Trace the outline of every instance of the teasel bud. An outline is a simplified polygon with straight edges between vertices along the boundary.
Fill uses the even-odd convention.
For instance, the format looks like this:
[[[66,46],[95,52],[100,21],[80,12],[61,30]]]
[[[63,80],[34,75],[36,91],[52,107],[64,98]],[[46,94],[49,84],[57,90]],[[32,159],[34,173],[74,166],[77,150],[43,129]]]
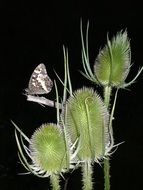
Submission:
[[[102,100],[93,89],[84,87],[84,88],[78,90],[73,93],[73,96],[69,97],[69,98],[66,103],[64,112],[62,115],[65,119],[65,130],[70,139],[71,143],[75,145],[75,152],[77,152],[77,159],[82,162],[85,161],[93,161],[97,162],[109,153],[112,148],[113,144],[113,140],[111,144],[111,137],[110,130],[108,126],[109,116],[108,112]]]
[[[129,86],[133,83],[134,83],[141,73],[143,69],[143,66],[141,67],[135,76],[131,81],[127,82],[125,82],[126,79],[129,73],[131,66],[131,53],[130,40],[128,37],[127,30],[123,31],[123,30],[119,31],[110,41],[107,35],[107,43],[104,48],[100,50],[98,55],[95,61],[93,72],[90,63],[89,51],[88,42],[89,22],[87,24],[86,35],[86,39],[84,42],[84,38],[82,30],[82,21],[80,26],[81,32],[82,52],[82,62],[84,70],[85,71],[80,73],[89,80],[96,84],[97,84],[104,87],[110,87],[110,88],[114,87],[119,89],[120,88],[124,88]]]
[[[30,146],[29,148],[32,161],[32,165],[31,168],[34,168],[35,172],[40,173],[45,173],[45,176],[49,176],[55,174],[59,174],[69,169],[70,165],[69,164],[69,152],[65,143],[65,140],[63,132],[60,127],[56,125],[51,123],[52,124],[44,124],[34,132],[30,141]]]
[[[112,40],[107,39],[107,45],[101,50],[100,51],[96,59],[94,66],[94,75],[96,76],[97,82],[104,86],[121,87],[121,88],[124,87],[125,81],[127,77],[130,70],[131,64],[131,54],[130,41],[127,34],[127,31],[119,31],[116,36],[112,38]]]

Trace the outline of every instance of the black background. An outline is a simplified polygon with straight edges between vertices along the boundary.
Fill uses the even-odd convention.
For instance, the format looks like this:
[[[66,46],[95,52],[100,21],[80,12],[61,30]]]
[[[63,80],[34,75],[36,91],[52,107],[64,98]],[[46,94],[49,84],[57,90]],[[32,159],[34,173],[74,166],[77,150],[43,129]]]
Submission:
[[[42,62],[46,65],[48,73],[53,80],[55,76],[53,69],[55,69],[60,76],[63,77],[63,58],[62,45],[65,44],[69,49],[69,57],[71,76],[74,90],[84,85],[89,86],[93,85],[79,74],[79,70],[82,70],[81,59],[80,18],[82,18],[84,30],[88,19],[90,23],[89,39],[91,63],[92,65],[99,50],[106,42],[107,31],[110,37],[122,29],[127,29],[129,38],[131,38],[132,58],[133,65],[128,80],[131,80],[143,63],[143,26],[142,22],[143,10],[142,6],[139,2],[117,1],[70,1],[38,2],[31,3],[23,1],[15,2],[11,1],[11,3],[7,2],[0,6],[0,44],[1,48],[0,53],[0,144],[0,190],[12,189],[17,190],[44,190],[49,189],[49,179],[40,179],[31,175],[18,175],[18,173],[25,172],[18,159],[13,127],[10,121],[11,119],[30,137],[36,128],[45,122],[55,122],[55,110],[52,108],[43,107],[35,103],[27,102],[23,93],[28,84],[29,79],[32,72],[37,65]],[[143,95],[143,73],[128,90],[120,90],[115,113],[114,130],[115,143],[125,141],[116,151],[111,157],[111,190],[122,190],[127,189],[134,190],[142,188],[142,174],[143,168],[142,164],[143,148],[142,146],[143,140],[142,130],[143,126],[142,117],[143,103],[142,99]],[[81,181],[80,169],[71,174],[68,184],[67,189],[81,189]],[[96,164],[95,169],[95,189],[99,190],[103,188],[102,168]],[[51,92],[48,96],[50,99],[55,98],[55,93]],[[58,85],[61,92],[62,92],[62,86]]]

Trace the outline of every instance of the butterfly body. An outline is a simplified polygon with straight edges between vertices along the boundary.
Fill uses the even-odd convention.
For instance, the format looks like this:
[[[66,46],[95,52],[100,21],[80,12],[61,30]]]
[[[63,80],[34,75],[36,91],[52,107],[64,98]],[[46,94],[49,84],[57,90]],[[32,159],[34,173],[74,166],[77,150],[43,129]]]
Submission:
[[[48,94],[51,90],[53,86],[53,83],[49,76],[48,76],[45,65],[42,63],[38,65],[33,72],[30,78],[28,86],[28,89],[26,89],[27,94],[29,95]]]

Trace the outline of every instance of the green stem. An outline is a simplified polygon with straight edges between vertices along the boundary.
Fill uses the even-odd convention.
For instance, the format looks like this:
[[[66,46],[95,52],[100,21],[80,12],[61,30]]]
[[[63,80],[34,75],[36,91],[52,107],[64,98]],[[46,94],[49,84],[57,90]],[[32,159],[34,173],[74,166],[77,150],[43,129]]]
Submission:
[[[104,160],[104,190],[110,190],[110,167],[109,158],[105,159]]]
[[[104,190],[110,190],[110,164],[108,156],[105,160],[104,158]],[[104,89],[104,100],[105,104],[109,110],[110,105],[110,101],[111,91],[112,90],[110,86],[106,86]]]
[[[61,189],[59,183],[60,182],[59,175],[54,174],[50,176],[50,181],[52,186],[52,190],[60,190]]]
[[[109,108],[110,102],[111,90],[113,89],[109,86],[106,86],[104,89],[104,102],[107,107],[108,108]]]
[[[83,185],[82,189],[85,190],[92,190],[93,188],[92,176],[93,170],[92,166],[90,161],[87,161],[82,164],[83,178]]]

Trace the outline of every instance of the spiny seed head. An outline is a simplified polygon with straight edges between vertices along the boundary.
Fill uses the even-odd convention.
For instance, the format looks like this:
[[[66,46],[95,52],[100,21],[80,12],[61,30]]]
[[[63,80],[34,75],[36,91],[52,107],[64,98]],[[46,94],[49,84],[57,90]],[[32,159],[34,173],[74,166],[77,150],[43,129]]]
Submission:
[[[68,156],[69,156],[68,153],[65,143],[64,136],[62,130],[54,124],[43,124],[41,127],[36,130],[32,136],[31,141],[30,148],[31,156],[33,163],[34,167],[40,168],[40,170],[44,171],[50,174],[55,173],[59,173],[68,168],[69,167]]]
[[[95,161],[97,161],[103,157],[105,153],[105,148],[107,144],[109,144],[110,139],[109,134],[108,125],[109,115],[107,110],[103,103],[102,99],[97,95],[98,94],[92,90],[94,89],[86,88],[82,88],[82,89],[75,91],[75,92],[72,97],[70,97],[67,101],[63,115],[65,119],[65,128],[67,133],[70,138],[72,143],[74,143],[77,141],[76,145],[76,150],[78,150],[77,156],[80,161],[90,160]]]
[[[115,87],[121,87],[124,85],[125,81],[126,78],[130,70],[131,62],[131,55],[130,42],[128,38],[127,33],[126,31],[120,31],[122,32],[118,32],[116,36],[112,38],[112,40],[111,41],[107,40],[107,44],[99,53],[95,62],[94,69],[94,74],[99,83],[105,86],[107,85]]]

